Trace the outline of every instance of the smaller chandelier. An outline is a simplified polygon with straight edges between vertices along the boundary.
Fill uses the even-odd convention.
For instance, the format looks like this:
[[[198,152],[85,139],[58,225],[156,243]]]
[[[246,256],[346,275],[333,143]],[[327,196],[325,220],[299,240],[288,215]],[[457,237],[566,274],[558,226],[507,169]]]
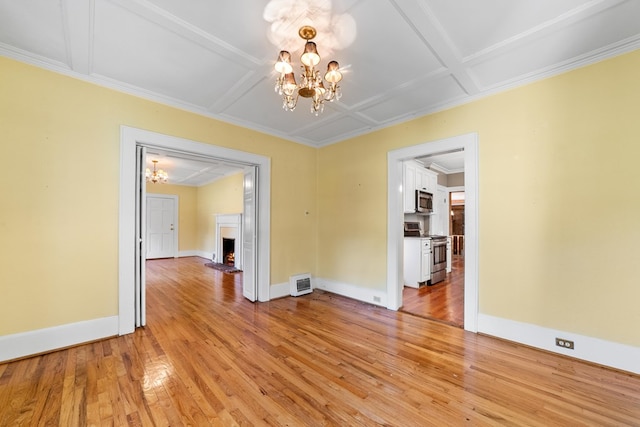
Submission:
[[[324,111],[324,101],[332,102],[341,98],[340,88],[337,84],[342,80],[342,74],[339,70],[339,65],[337,61],[329,61],[324,79],[328,84],[328,88],[325,88],[320,71],[314,68],[321,61],[315,42],[311,41],[317,34],[315,28],[308,26],[304,26],[299,29],[298,35],[306,41],[303,54],[301,55],[302,69],[301,81],[299,86],[296,82],[291,63],[291,56],[289,52],[284,50],[279,53],[275,68],[280,75],[276,81],[275,91],[283,97],[283,110],[292,112],[296,107],[299,96],[310,98],[312,102],[310,110],[316,116]]]
[[[145,174],[147,182],[158,183],[158,182],[162,183],[166,183],[168,180],[168,174],[161,169],[157,170],[156,168],[158,160],[153,160],[153,172],[147,167]]]

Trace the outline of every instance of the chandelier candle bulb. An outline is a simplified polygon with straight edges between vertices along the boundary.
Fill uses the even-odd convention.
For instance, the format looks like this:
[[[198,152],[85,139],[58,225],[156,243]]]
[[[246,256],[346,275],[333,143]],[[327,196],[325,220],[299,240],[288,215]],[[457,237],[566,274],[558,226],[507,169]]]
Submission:
[[[315,43],[309,40],[305,45],[305,50],[301,57],[301,61],[305,66],[309,67],[313,67],[320,63],[320,57],[317,51],[317,47]]]
[[[294,74],[292,71],[284,76],[283,93],[288,96],[290,96],[294,94],[297,87]]]
[[[282,74],[288,74],[294,72],[290,62],[290,53],[287,51],[281,51],[279,54],[278,59],[275,66],[276,71]]]
[[[327,71],[324,77],[327,82],[332,83],[337,83],[342,80],[342,75],[339,70],[339,65],[337,61],[330,61],[328,64]]]
[[[280,51],[274,67],[279,76],[276,82],[275,90],[283,99],[283,109],[287,111],[293,111],[297,104],[299,97],[310,98],[311,102],[310,112],[316,116],[323,112],[325,100],[331,102],[341,99],[341,91],[337,83],[341,81],[343,76],[339,69],[338,61],[330,61],[327,66],[327,71],[324,75],[324,79],[329,85],[325,87],[321,72],[314,67],[320,63],[321,58],[317,51],[317,44],[311,40],[316,36],[316,30],[309,26],[302,26],[297,34],[306,41],[303,53],[300,58],[302,71],[300,84],[296,83],[291,62],[291,56],[289,52],[284,50]]]

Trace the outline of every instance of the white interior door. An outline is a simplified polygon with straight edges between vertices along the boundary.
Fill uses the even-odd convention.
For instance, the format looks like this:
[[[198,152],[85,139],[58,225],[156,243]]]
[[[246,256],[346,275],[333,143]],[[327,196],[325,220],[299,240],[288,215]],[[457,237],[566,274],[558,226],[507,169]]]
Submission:
[[[257,273],[255,252],[257,236],[256,221],[257,204],[256,171],[256,166],[250,166],[245,168],[244,183],[244,203],[242,240],[243,262],[243,296],[252,301],[256,301],[257,297]]]
[[[145,240],[144,235],[146,227],[146,180],[145,176],[146,154],[146,148],[141,146],[136,146],[136,181],[135,188],[136,192],[135,215],[135,271],[134,296],[135,326],[140,327],[146,325],[146,301],[145,252]]]
[[[431,234],[442,235],[449,236],[449,194],[446,187],[438,185],[437,190],[435,195],[434,206],[435,215],[432,215],[432,225],[434,225]]]
[[[169,195],[155,195],[147,194],[146,199],[146,259],[168,258],[176,256],[176,244],[177,240],[176,236],[177,212],[177,197]]]

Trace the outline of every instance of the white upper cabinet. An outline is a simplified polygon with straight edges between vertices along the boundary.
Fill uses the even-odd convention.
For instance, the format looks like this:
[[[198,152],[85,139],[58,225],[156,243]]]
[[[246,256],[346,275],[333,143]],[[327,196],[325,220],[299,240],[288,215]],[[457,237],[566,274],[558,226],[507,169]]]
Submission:
[[[436,190],[437,184],[437,173],[422,167],[416,167],[416,188],[430,193],[434,195]]]
[[[437,173],[425,168],[419,163],[412,160],[404,161],[403,176],[404,204],[404,213],[415,213],[416,209],[415,202],[415,191],[420,190],[435,194],[437,186]]]
[[[404,162],[403,175],[403,184],[404,202],[403,204],[405,213],[415,213],[415,191],[417,187],[416,178],[416,166],[414,162]]]

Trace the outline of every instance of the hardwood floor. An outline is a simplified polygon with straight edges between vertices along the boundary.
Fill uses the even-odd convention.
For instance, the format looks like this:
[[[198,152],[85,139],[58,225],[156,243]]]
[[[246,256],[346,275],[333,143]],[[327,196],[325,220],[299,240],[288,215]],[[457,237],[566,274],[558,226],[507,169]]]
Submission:
[[[396,312],[320,291],[297,298],[289,297],[265,303],[250,303],[241,296],[241,274],[227,274],[205,267],[200,257],[148,261],[148,325],[132,334],[0,365],[0,425],[121,426],[129,425],[214,426],[254,425],[425,426],[461,425],[488,426],[603,426],[640,425],[640,377],[487,337],[402,312]]]
[[[444,281],[431,286],[422,286],[419,288],[404,287],[403,292],[403,305],[401,311],[430,319],[444,322],[459,327],[463,327],[464,323],[464,257],[460,255],[454,255],[452,258],[452,271],[449,273]]]

